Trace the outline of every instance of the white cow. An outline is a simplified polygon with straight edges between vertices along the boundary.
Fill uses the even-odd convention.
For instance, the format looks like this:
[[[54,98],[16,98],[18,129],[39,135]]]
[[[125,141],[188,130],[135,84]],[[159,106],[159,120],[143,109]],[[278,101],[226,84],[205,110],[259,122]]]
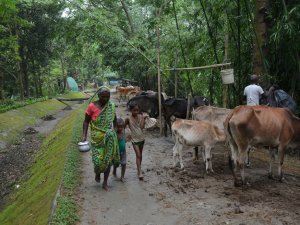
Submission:
[[[185,168],[184,167],[182,157],[182,151],[183,147],[190,146],[188,147],[204,146],[203,159],[205,163],[207,173],[209,170],[213,173],[211,158],[212,160],[212,154],[211,149],[219,142],[225,142],[225,136],[224,131],[215,126],[208,122],[204,121],[199,121],[180,119],[176,119],[171,128],[173,136],[175,140],[175,144],[173,148],[173,166],[176,167],[178,160],[175,159],[178,158],[179,160],[181,169]]]
[[[192,111],[192,118],[193,120],[202,121],[206,121],[216,126],[220,129],[224,130],[224,126],[223,124],[225,120],[231,111],[231,109],[214,107],[212,106],[201,106]]]
[[[223,124],[226,118],[230,112],[231,111],[230,109],[214,107],[212,106],[201,106],[194,109],[193,108],[192,114],[192,118],[193,120],[202,121],[206,121],[218,127],[219,129],[224,130],[224,128]],[[195,150],[194,160],[198,160],[199,159],[198,154],[198,147],[196,147]],[[202,154],[203,156],[203,151]]]

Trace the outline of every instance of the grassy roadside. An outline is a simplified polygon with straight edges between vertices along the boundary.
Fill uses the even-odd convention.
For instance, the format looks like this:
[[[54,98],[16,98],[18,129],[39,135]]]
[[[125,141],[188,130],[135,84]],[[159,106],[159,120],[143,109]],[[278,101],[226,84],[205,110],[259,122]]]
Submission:
[[[0,142],[5,143],[11,143],[18,139],[19,135],[23,130],[25,126],[32,126],[42,117],[46,115],[52,114],[61,109],[65,108],[65,105],[55,99],[51,99],[46,101],[36,103],[3,113],[0,113]],[[60,97],[73,98],[85,97],[84,93],[78,92],[71,92],[67,94]]]
[[[62,187],[65,193],[70,193],[78,183],[79,176],[78,175],[78,164],[80,159],[79,151],[75,147],[81,127],[85,104],[77,110],[73,111],[60,121],[55,130],[44,139],[40,152],[36,155],[33,165],[28,170],[26,174],[26,180],[20,184],[20,187],[12,195],[8,205],[0,214],[0,225],[16,225],[14,224],[30,225],[47,224],[51,210],[52,202],[61,183],[63,181]],[[62,196],[58,201],[58,205],[57,212],[58,212],[64,201]],[[57,213],[54,217],[54,221],[58,221],[61,217]],[[68,211],[73,208],[68,205],[65,205]],[[76,219],[76,215],[71,214],[72,219]],[[75,205],[71,202],[74,206],[73,211],[75,214],[76,210]],[[60,222],[56,224],[70,224]]]
[[[74,127],[72,136],[72,140],[69,146],[63,176],[61,187],[61,195],[57,199],[57,206],[49,224],[52,225],[70,225],[74,224],[79,219],[77,213],[77,207],[75,202],[72,196],[74,196],[74,192],[79,183],[80,175],[79,165],[81,160],[80,153],[77,146],[78,140],[81,136],[83,117],[82,119],[77,121]],[[81,109],[80,113],[81,117],[85,112]]]

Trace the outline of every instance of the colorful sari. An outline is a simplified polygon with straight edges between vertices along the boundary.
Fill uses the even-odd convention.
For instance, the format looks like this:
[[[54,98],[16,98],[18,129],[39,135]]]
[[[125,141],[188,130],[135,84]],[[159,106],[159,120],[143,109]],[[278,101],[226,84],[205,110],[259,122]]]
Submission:
[[[101,173],[105,172],[108,167],[112,164],[118,165],[120,159],[118,145],[118,141],[116,133],[113,128],[113,122],[115,115],[115,105],[109,101],[104,107],[101,112],[99,116],[93,121],[91,121],[91,139],[92,153],[92,157],[94,168],[95,173]]]

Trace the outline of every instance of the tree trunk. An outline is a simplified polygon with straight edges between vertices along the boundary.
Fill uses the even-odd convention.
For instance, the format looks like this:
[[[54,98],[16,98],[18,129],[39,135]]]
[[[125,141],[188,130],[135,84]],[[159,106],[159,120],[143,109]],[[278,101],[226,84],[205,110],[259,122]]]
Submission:
[[[131,32],[130,30],[131,35],[133,35],[135,30],[134,27],[131,15],[130,14],[127,6],[124,0],[120,0],[120,1],[122,5],[122,7],[126,15],[130,28]]]
[[[3,100],[4,98],[4,77],[3,72],[0,68],[0,100]]]
[[[38,80],[37,78],[38,82],[38,93],[39,97],[43,96],[42,89],[42,79],[41,78],[42,76],[40,68],[38,74]]]
[[[27,70],[27,64],[25,56],[24,48],[25,48],[24,44],[22,40],[20,40],[19,45],[19,53],[21,60],[20,64],[20,68],[22,72],[24,77],[23,76],[24,86],[24,97],[28,97],[30,96],[29,89],[29,80]]]
[[[67,77],[65,71],[64,60],[63,56],[60,57],[61,67],[62,72],[63,84],[63,93],[65,91],[66,87],[67,79],[66,81]]]
[[[253,65],[254,66],[253,70],[255,74],[262,76],[267,74],[268,72],[265,63],[265,57],[267,53],[266,42],[267,44],[267,25],[265,21],[266,12],[268,11],[269,4],[269,0],[256,0],[255,3],[255,8],[254,29],[255,35],[254,44]],[[267,77],[263,77],[265,81]]]
[[[35,94],[36,99],[39,95],[38,83],[37,72],[35,64],[33,57],[32,59],[33,75],[34,84]]]
[[[16,62],[16,72],[18,75],[18,81],[19,89],[20,99],[23,100],[24,100],[24,75],[21,68],[21,64],[19,58]],[[19,40],[19,33],[18,28],[15,29],[16,39]],[[17,47],[15,50],[16,55],[20,55],[19,49]],[[19,44],[19,41],[18,42]]]
[[[24,100],[24,92],[23,77],[23,73],[20,65],[20,61],[18,60],[16,64],[16,68],[18,76],[19,92],[21,101],[22,100]]]

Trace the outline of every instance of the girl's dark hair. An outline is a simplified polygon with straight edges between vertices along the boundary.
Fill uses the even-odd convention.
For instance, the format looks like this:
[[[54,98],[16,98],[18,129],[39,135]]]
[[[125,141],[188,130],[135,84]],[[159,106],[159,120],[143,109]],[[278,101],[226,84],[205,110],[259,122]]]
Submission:
[[[129,105],[129,110],[131,110],[136,107],[140,108],[139,107],[139,105],[135,102],[130,102]]]

